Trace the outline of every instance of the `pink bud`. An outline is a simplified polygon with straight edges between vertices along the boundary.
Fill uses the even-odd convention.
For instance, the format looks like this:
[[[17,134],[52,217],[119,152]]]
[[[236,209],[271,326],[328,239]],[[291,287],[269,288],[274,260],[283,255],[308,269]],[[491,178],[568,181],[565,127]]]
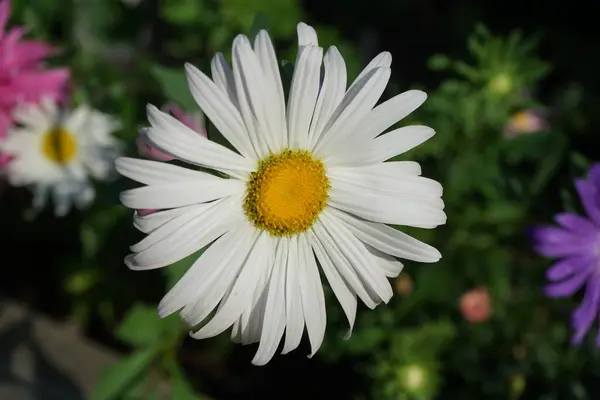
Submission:
[[[462,315],[468,321],[474,323],[486,321],[489,317],[491,312],[491,300],[487,289],[483,287],[470,290],[462,295],[459,304]]]

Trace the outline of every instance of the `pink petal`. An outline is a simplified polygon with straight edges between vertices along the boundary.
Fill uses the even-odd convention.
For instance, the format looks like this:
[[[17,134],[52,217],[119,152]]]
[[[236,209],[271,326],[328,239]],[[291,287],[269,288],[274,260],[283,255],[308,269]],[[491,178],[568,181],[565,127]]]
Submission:
[[[154,147],[150,145],[145,135],[141,134],[136,141],[137,148],[139,153],[145,157],[159,161],[170,161],[176,159],[168,154],[161,151]]]

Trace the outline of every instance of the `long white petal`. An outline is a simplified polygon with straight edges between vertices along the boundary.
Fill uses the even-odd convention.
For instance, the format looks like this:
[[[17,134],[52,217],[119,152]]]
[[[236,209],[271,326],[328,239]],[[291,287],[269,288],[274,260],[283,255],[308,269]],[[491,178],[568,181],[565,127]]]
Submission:
[[[304,328],[304,315],[301,296],[300,273],[300,268],[303,268],[299,257],[304,257],[300,253],[298,237],[291,237],[289,243],[289,248],[287,257],[286,274],[285,282],[286,286],[285,292],[286,306],[286,326],[284,347],[281,354],[285,354],[297,348],[301,341]]]
[[[187,306],[192,306],[200,300],[201,293],[198,286],[206,287],[203,284],[205,278],[211,275],[215,268],[222,269],[229,262],[236,264],[237,260],[242,256],[238,253],[227,250],[230,249],[243,238],[247,237],[248,228],[247,224],[239,224],[236,229],[231,229],[207,248],[204,252],[192,265],[180,279],[169,291],[160,302],[158,308],[158,312],[161,317],[169,315]],[[207,301],[212,301],[212,299],[204,299]],[[246,257],[247,253],[242,255]],[[244,245],[247,243],[240,243]]]
[[[275,136],[272,151],[276,154],[288,145],[288,139],[284,93],[277,59],[272,42],[268,34],[265,30],[261,30],[257,35],[254,42],[254,49],[259,59],[263,71],[264,77],[265,89],[268,93],[267,104],[267,117],[271,123]]]
[[[138,159],[126,157],[121,157],[115,160],[115,168],[120,174],[133,180],[148,185],[157,185],[171,183],[197,181],[205,182],[218,181],[222,178],[201,171],[197,171],[166,163],[150,160]]]
[[[256,55],[252,49],[247,37],[243,35],[238,35],[233,42],[233,73],[240,110],[251,140],[254,149],[259,158],[263,158],[269,154],[269,143],[274,141],[271,138],[273,134],[266,115],[267,100],[266,97],[264,78],[261,67]]]
[[[311,121],[314,112],[320,84],[320,71],[323,54],[322,48],[313,46],[299,48],[296,64],[294,70],[288,102],[287,113],[289,144],[292,148],[300,148],[306,144]]]
[[[256,160],[256,154],[253,149],[246,127],[238,109],[231,101],[228,95],[221,90],[215,83],[202,72],[192,65],[186,62],[185,66],[188,82],[192,95],[206,116],[212,121],[214,125],[233,146],[245,157],[251,160]]]
[[[245,217],[240,210],[239,199],[227,199],[220,203],[215,205],[213,209],[200,214],[181,227],[165,237],[160,241],[138,253],[127,256],[124,261],[131,270],[146,270],[160,268],[174,263],[192,254],[206,246],[229,230],[235,228],[245,221]]]
[[[369,112],[356,127],[354,130],[357,138],[364,139],[372,139],[374,138],[407,116],[423,104],[428,96],[425,92],[418,90],[409,90],[394,97],[379,105]]]
[[[332,214],[326,210],[321,214],[320,218],[325,228],[335,238],[339,248],[344,255],[353,265],[355,270],[360,277],[363,283],[375,293],[383,302],[387,303],[391,298],[393,294],[392,288],[385,275],[378,273],[375,263],[375,261],[366,248],[352,232],[345,226]]]
[[[211,62],[211,72],[212,78],[216,86],[224,93],[228,96],[230,101],[237,109],[238,103],[233,74],[231,67],[227,62],[223,54],[219,52],[213,58]]]
[[[245,185],[242,181],[234,179],[222,179],[214,181],[206,182],[200,181],[198,182],[192,181],[146,186],[124,191],[120,194],[120,201],[127,207],[135,209],[166,209],[192,205],[211,201],[233,195],[243,193],[245,189]]]
[[[353,131],[355,127],[373,108],[383,93],[391,75],[391,71],[389,67],[379,67],[368,72],[355,86],[348,90],[340,104],[333,114],[324,130],[321,138],[313,150],[317,156],[325,156],[339,148],[340,141],[344,141]]]
[[[321,266],[329,284],[340,304],[348,320],[349,325],[349,329],[345,337],[347,340],[351,335],[356,318],[357,302],[355,292],[351,289],[336,267],[323,246],[312,231],[308,231],[307,236],[311,246]]]
[[[267,260],[261,274],[255,277],[258,280],[256,289],[253,291],[251,301],[248,302],[239,320],[234,326],[232,331],[232,335],[236,333],[236,329],[239,333],[239,338],[242,344],[249,344],[258,342],[261,337],[264,324],[264,316],[268,292],[268,283],[271,279],[272,273],[275,263],[277,249],[281,239],[267,235],[267,239],[266,250]]]
[[[252,302],[254,291],[263,291],[266,281],[258,279],[266,271],[269,251],[267,233],[262,233],[257,240],[248,257],[228,296],[224,299],[222,305],[214,316],[209,322],[191,336],[195,338],[201,339],[215,336],[223,332],[234,323],[238,319],[248,303]]]
[[[356,186],[337,181],[332,181],[329,196],[329,205],[368,220],[376,222],[427,228],[432,228],[446,223],[446,216],[443,210],[443,201],[439,198],[429,198],[415,195],[381,193],[366,189],[357,193]]]
[[[368,65],[364,68],[354,81],[348,90],[348,91],[360,82],[368,73],[377,68],[384,67],[390,67],[392,62],[392,56],[390,52],[384,51],[379,54],[370,61]]]
[[[304,315],[306,324],[306,328],[311,346],[311,352],[309,357],[311,357],[317,352],[321,345],[324,337],[326,326],[326,309],[323,288],[318,269],[312,249],[306,237],[302,234],[299,238],[299,251],[301,255],[299,276],[300,288],[303,309],[305,310]]]
[[[394,165],[389,169],[386,164],[394,164],[396,163],[380,163],[375,166],[368,168],[353,168],[335,167],[328,169],[327,174],[330,180],[342,182],[356,186],[357,190],[364,188],[378,192],[402,194],[410,194],[430,198],[434,198],[441,197],[443,192],[442,185],[434,180],[427,178],[404,173],[393,176]]]
[[[324,78],[317,101],[313,118],[310,127],[308,139],[307,148],[312,149],[319,140],[324,129],[331,116],[342,100],[346,91],[347,77],[346,66],[343,58],[336,47],[332,46],[328,50],[324,57]]]
[[[329,211],[344,223],[356,237],[365,243],[381,251],[394,256],[415,261],[424,262],[436,262],[442,257],[437,249],[410,236],[398,230],[383,224],[371,222],[351,215],[342,211],[331,209]]]
[[[284,332],[286,319],[285,314],[286,307],[285,302],[285,275],[289,245],[289,240],[285,238],[281,238],[277,249],[273,271],[268,286],[268,292],[264,315],[263,326],[258,349],[252,361],[253,365],[265,365],[274,355],[280,342]]]
[[[245,178],[247,174],[255,168],[254,162],[218,144],[199,135],[175,118],[149,105],[149,117],[154,126],[146,131],[149,140],[161,150],[189,163],[221,171],[233,176]]]
[[[206,262],[203,267],[206,271],[202,278],[198,279],[193,296],[198,300],[194,303],[188,303],[182,310],[180,315],[185,322],[192,326],[196,325],[202,322],[220,302],[228,291],[233,285],[237,276],[242,268],[245,261],[248,257],[259,233],[256,229],[247,223],[230,242],[235,245],[235,251],[229,251],[228,254],[223,254],[220,260],[214,264]],[[198,262],[203,263],[203,257],[201,256]]]
[[[354,269],[351,263],[339,249],[337,242],[318,219],[312,228],[315,238],[320,244],[341,276],[348,285],[368,307],[372,309],[376,307],[380,302],[379,298],[372,291],[368,291]]]
[[[203,208],[203,205],[195,205],[175,208],[174,209],[164,210],[145,215],[141,215],[137,212],[134,212],[133,223],[136,228],[142,232],[147,234],[152,232],[171,220],[185,214],[199,206]]]
[[[403,264],[394,257],[375,248],[368,245],[365,245],[368,251],[373,257],[377,266],[381,269],[385,276],[391,278],[395,278],[399,275],[403,268]]]
[[[347,148],[341,147],[335,154],[327,158],[328,165],[333,166],[344,165],[356,167],[381,163],[403,153],[404,153],[421,144],[433,136],[435,132],[432,128],[425,126],[406,126],[392,131],[378,137],[373,140],[363,140],[355,142],[351,142]]]

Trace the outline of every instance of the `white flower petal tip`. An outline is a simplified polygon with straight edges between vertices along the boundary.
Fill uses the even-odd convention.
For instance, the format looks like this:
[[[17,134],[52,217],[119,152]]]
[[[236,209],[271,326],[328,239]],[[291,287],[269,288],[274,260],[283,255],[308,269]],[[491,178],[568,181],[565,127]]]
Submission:
[[[299,46],[304,46],[311,45],[318,46],[318,39],[316,31],[309,25],[303,22],[299,22],[297,28],[298,42]]]

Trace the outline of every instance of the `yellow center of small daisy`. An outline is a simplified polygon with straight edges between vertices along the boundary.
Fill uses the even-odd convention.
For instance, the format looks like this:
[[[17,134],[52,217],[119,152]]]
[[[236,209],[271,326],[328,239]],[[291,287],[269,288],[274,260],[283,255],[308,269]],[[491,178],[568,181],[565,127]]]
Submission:
[[[69,132],[61,128],[55,128],[45,133],[42,142],[42,151],[45,156],[52,161],[59,164],[66,164],[74,158],[77,152],[77,142],[75,137]]]
[[[309,151],[301,150],[285,150],[279,154],[272,155],[260,161],[257,171],[252,173],[247,185],[246,196],[244,202],[244,209],[247,216],[256,227],[267,231],[274,236],[289,236],[303,232],[310,228],[326,205],[330,185],[322,161],[314,159]]]

